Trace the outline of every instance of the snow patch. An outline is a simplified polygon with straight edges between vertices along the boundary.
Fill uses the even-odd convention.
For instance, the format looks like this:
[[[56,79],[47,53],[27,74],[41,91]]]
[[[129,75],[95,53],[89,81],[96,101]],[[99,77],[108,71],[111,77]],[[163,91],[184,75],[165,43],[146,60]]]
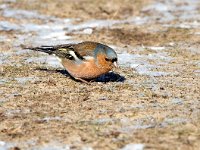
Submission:
[[[155,65],[150,64],[148,60],[155,60],[161,62],[166,62],[170,61],[168,60],[169,58],[168,57],[157,54],[143,55],[136,54],[122,53],[123,54],[118,54],[119,60],[120,65],[133,68],[140,74],[142,75],[157,76],[165,76],[170,74],[170,73],[159,71],[152,71],[152,69],[156,69],[160,67],[159,66],[155,64]]]
[[[62,64],[60,62],[57,57],[49,55],[50,56],[46,56],[34,57],[29,58],[24,62],[29,63],[34,63],[32,62],[40,64],[45,64],[51,67],[56,68],[63,68]]]

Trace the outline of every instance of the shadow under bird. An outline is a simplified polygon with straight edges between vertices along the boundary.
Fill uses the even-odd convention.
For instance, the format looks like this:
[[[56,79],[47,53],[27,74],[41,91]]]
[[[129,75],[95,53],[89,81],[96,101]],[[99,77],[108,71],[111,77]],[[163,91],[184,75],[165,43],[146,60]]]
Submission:
[[[94,79],[102,75],[107,73],[115,67],[117,67],[117,55],[115,51],[110,47],[106,45],[100,43],[87,41],[82,43],[74,44],[67,44],[52,46],[46,46],[27,48],[27,49],[44,52],[47,53],[51,55],[56,55],[59,59],[62,64],[71,76],[77,80],[84,82],[88,82],[85,80],[89,80]]]

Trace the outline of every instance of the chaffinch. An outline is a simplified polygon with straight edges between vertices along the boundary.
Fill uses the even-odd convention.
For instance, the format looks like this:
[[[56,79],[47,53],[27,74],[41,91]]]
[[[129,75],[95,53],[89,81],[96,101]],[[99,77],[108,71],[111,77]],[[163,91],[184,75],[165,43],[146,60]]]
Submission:
[[[113,49],[106,45],[100,43],[87,41],[88,42],[84,42],[76,44],[68,44],[53,46],[44,46],[32,48],[28,48],[32,50],[44,52],[49,54],[53,54],[57,56],[70,75],[76,79],[81,81],[83,82],[87,82],[86,80],[91,79],[89,80],[94,79],[100,76],[109,72],[113,67],[117,66],[117,55],[115,51]]]

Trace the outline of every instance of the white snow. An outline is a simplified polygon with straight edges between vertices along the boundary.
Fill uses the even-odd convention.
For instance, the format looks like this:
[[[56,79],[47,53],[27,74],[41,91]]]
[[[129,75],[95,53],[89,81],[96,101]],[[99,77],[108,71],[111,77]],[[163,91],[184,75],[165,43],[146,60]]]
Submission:
[[[63,68],[62,64],[60,62],[57,57],[50,55],[47,56],[33,57],[28,58],[25,62],[28,63],[33,63],[44,64],[51,67],[56,68]]]
[[[136,144],[130,143],[132,144],[128,144],[124,146],[121,150],[143,150],[145,146],[144,144]]]
[[[170,73],[159,71],[152,71],[152,69],[159,69],[158,63],[159,64],[168,63],[166,62],[170,61],[170,57],[165,56],[158,54],[160,53],[155,54],[143,55],[136,54],[122,53],[123,54],[118,54],[119,60],[119,64],[122,66],[134,68],[138,73],[142,75],[157,76],[165,76],[170,74]],[[154,65],[150,64],[149,60],[155,60],[159,62],[155,64]]]

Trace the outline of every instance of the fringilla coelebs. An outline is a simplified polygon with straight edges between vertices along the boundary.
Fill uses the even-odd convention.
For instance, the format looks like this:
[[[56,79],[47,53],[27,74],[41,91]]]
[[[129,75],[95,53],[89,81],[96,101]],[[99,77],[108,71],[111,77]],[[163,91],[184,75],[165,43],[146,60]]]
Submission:
[[[115,51],[111,48],[110,47],[100,43],[87,41],[88,42],[84,42],[76,44],[68,44],[53,46],[44,46],[32,48],[28,48],[32,50],[44,52],[49,54],[53,54],[57,56],[60,60],[62,64],[66,69],[71,76],[78,80],[85,82],[88,82],[85,80],[97,78],[98,77],[109,72],[113,67],[117,66],[117,55]]]

